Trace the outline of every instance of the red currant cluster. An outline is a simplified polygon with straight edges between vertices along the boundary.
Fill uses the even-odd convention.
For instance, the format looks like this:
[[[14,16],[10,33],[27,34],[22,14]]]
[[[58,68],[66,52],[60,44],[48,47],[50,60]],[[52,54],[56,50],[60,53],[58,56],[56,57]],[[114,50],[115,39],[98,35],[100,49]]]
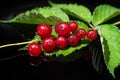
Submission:
[[[81,28],[78,29],[78,24],[74,21],[72,21],[68,23],[66,22],[60,22],[56,23],[55,27],[54,28],[55,31],[57,35],[59,36],[55,37],[51,35],[52,31],[52,27],[50,25],[43,23],[39,24],[36,29],[37,34],[42,38],[41,44],[35,43],[35,42],[28,45],[28,53],[32,56],[38,56],[43,52],[41,51],[52,52],[59,49],[64,49],[69,46],[70,46],[74,47],[78,45],[81,39],[86,38],[88,38],[90,40],[95,40],[97,37],[97,31],[92,29],[87,32],[85,29]]]

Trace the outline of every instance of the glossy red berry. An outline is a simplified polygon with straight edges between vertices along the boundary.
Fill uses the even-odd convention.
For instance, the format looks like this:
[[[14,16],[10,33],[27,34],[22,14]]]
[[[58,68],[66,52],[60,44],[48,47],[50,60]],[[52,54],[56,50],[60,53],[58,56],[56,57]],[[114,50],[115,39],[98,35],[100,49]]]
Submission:
[[[36,30],[39,36],[43,38],[50,37],[52,32],[52,27],[51,29],[50,25],[43,23],[42,23],[38,25]]]
[[[78,24],[76,22],[72,21],[68,23],[69,27],[71,32],[75,32],[78,28]]]
[[[70,29],[67,23],[65,22],[58,22],[55,26],[55,32],[60,36],[66,36],[70,34]]]
[[[74,46],[78,45],[78,41],[79,41],[78,37],[75,35],[73,34],[68,37],[68,42],[70,46]]]
[[[66,47],[67,45],[67,39],[65,37],[59,36],[58,36],[55,41],[56,45],[57,48],[62,49]]]
[[[85,29],[80,28],[80,30],[79,28],[76,32],[76,36],[80,39],[85,38],[87,35],[87,33]]]
[[[35,43],[30,43],[28,46],[28,54],[31,56],[39,56],[42,52],[41,46],[37,43],[33,42]]]
[[[96,30],[89,30],[87,35],[88,39],[93,40],[95,40],[97,38],[98,34]]]
[[[49,37],[50,38],[46,38],[42,40],[42,48],[47,52],[53,52],[55,48],[55,42],[53,38]]]

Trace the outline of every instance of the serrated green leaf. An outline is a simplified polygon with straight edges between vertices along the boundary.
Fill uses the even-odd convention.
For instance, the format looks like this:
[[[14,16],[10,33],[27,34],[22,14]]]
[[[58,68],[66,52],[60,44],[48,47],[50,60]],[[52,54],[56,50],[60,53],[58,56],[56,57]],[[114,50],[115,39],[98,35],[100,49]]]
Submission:
[[[120,14],[120,9],[112,6],[110,5],[101,5],[97,7],[96,7],[93,13],[93,18],[92,23],[96,25],[97,25],[109,20],[110,19],[111,19],[116,16]]]
[[[86,22],[90,22],[92,19],[91,13],[89,9],[86,7],[82,5],[72,4],[56,4],[52,2],[49,2],[51,6],[62,9],[64,11],[68,14],[72,16],[77,18],[78,19],[82,20]]]
[[[80,55],[83,53],[79,53],[79,54],[77,53],[77,49],[79,52],[83,52],[81,50],[89,44],[89,42],[87,42],[82,44],[81,44],[75,47],[70,47],[66,49],[61,49],[52,53],[50,53],[44,52],[45,55],[49,57],[53,57],[54,55],[54,58],[58,59],[60,61],[65,61],[70,62],[68,61],[74,60],[74,56],[73,59],[70,60],[69,58],[73,57],[69,55],[73,55],[76,56],[74,54]],[[68,60],[63,58],[67,57],[68,59]],[[75,53],[75,51],[76,51],[76,52]],[[79,57],[80,56],[78,56],[78,57]]]
[[[58,56],[62,54],[64,56],[66,56],[70,54],[76,50],[78,50],[82,48],[87,46],[87,44],[80,44],[80,46],[72,47],[69,48],[64,50],[59,50],[55,53],[57,57]]]
[[[106,25],[108,24],[104,25],[101,25],[100,27],[100,31],[99,31],[101,38],[102,47],[103,51],[104,59],[108,69],[113,76],[115,77],[114,73],[116,66],[117,68],[120,63],[120,31],[116,26],[112,25]]]
[[[80,58],[86,49],[85,48],[81,48],[83,49],[77,50],[66,56],[62,55],[60,55],[56,57],[56,55],[54,54],[53,53],[50,57],[48,54],[48,57],[52,60],[62,62],[64,63],[69,62],[76,61],[74,60],[80,59]]]
[[[67,14],[61,10],[57,8],[53,7],[38,7],[40,8],[35,8],[31,10],[29,10],[18,15],[12,19],[10,20],[0,20],[0,22],[7,23],[18,23],[33,24],[38,24],[42,22],[47,23],[53,25],[57,22],[61,21],[65,21],[68,22],[69,20],[69,18]]]

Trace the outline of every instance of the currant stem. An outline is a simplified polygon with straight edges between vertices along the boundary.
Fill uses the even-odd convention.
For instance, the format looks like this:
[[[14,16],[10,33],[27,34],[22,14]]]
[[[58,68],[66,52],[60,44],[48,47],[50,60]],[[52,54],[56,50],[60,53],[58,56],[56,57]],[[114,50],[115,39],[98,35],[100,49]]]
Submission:
[[[94,29],[95,28],[94,25],[93,25],[90,23],[88,23],[90,27]]]
[[[112,24],[115,25],[115,26],[120,24],[120,21],[116,22]]]
[[[33,42],[37,42],[38,40],[37,39],[35,40],[25,42],[17,43],[8,44],[0,46],[0,48],[2,48],[12,46],[17,46],[25,44],[28,44]]]

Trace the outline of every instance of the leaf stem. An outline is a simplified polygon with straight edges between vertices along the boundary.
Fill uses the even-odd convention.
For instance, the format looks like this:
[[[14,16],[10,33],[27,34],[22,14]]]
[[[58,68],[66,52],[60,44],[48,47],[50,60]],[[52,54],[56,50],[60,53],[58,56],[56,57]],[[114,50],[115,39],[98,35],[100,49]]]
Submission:
[[[90,27],[94,29],[96,27],[90,23],[88,23]]]
[[[17,46],[25,44],[28,44],[33,42],[37,42],[38,40],[37,39],[35,40],[29,41],[17,43],[8,44],[0,46],[0,48],[2,48],[12,46]]]
[[[112,24],[115,25],[115,26],[120,24],[120,21],[116,22]]]

